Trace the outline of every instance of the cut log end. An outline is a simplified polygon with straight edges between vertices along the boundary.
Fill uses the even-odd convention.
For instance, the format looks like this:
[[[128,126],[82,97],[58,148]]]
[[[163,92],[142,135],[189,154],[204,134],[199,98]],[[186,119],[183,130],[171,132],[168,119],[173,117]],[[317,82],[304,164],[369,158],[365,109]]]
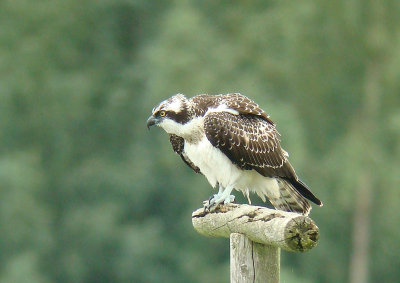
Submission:
[[[309,217],[303,216],[299,216],[292,219],[287,225],[285,229],[285,237],[287,245],[292,249],[298,251],[303,252],[311,249],[316,246],[319,238],[319,230],[315,223]]]

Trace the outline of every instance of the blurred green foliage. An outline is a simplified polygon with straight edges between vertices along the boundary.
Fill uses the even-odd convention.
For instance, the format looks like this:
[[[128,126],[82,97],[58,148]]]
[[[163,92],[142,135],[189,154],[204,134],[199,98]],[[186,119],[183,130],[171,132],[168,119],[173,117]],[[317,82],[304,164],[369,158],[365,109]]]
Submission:
[[[370,196],[369,213],[365,215],[368,224],[368,273],[370,281],[394,282],[400,279],[399,206],[400,128],[400,3],[394,0],[372,1],[196,1],[114,0],[14,1],[4,0],[0,5],[0,282],[227,282],[229,278],[229,245],[226,239],[207,239],[195,233],[191,225],[191,214],[212,192],[204,177],[192,173],[171,150],[166,134],[159,130],[147,132],[145,123],[152,107],[178,91],[187,94],[241,92],[256,100],[272,117],[282,135],[282,142],[300,176],[324,202],[324,208],[314,208],[311,215],[322,231],[319,245],[307,254],[282,254],[282,279],[287,282],[348,282],[354,245],[357,199],[365,193]],[[370,190],[362,185],[367,177]]]

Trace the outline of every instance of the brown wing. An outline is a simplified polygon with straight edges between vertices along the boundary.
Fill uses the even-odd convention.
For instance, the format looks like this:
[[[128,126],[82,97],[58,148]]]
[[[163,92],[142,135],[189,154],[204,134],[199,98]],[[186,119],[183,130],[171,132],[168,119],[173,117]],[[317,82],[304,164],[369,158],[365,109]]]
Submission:
[[[216,108],[222,104],[225,104],[229,108],[233,109],[237,111],[241,114],[248,114],[253,115],[259,117],[263,119],[272,125],[274,125],[273,121],[269,117],[265,112],[265,111],[261,109],[257,103],[245,96],[239,93],[230,93],[232,94],[217,95],[213,96],[204,94],[195,96],[190,100],[196,105],[195,110],[196,116],[202,116],[206,113],[209,108]]]
[[[271,124],[272,125],[274,125],[273,121],[270,119],[268,114],[263,110],[259,107],[259,105],[252,100],[245,96],[239,93],[231,93],[233,94],[221,95],[222,99],[221,103],[222,102],[228,106],[228,107],[238,111],[241,114],[248,114],[256,116],[261,118],[265,120]]]
[[[183,138],[173,134],[170,134],[170,142],[174,151],[175,152],[180,155],[180,156],[185,163],[192,169],[197,173],[201,173],[200,169],[191,162],[191,161],[186,155],[184,151],[184,140]]]
[[[204,127],[206,136],[213,146],[218,148],[235,164],[241,168],[246,169],[253,169],[264,176],[269,177],[297,178],[294,170],[287,159],[287,153],[283,151],[280,145],[279,135],[275,128],[276,127],[260,115],[237,115],[226,112],[208,112],[205,116]],[[256,108],[248,110],[251,111],[258,111]]]

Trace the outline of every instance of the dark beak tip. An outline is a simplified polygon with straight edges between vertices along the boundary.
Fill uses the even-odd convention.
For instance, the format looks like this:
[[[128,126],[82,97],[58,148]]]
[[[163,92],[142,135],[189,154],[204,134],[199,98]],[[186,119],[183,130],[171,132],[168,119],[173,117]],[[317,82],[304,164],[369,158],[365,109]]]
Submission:
[[[150,116],[147,121],[147,127],[149,131],[150,129],[150,127],[156,124],[157,121],[156,120],[154,116]]]

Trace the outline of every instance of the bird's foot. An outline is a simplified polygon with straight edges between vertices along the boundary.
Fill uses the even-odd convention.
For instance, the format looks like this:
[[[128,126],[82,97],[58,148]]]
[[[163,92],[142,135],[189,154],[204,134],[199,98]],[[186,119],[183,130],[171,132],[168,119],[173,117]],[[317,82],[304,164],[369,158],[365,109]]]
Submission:
[[[216,194],[212,195],[211,195],[208,200],[203,201],[204,211],[214,211],[217,205],[215,201],[218,195]]]
[[[212,212],[213,211],[217,208],[219,204],[223,203],[226,204],[234,202],[235,196],[233,195],[229,195],[225,197],[223,194],[214,194],[207,200],[203,201],[204,209],[206,211]]]

